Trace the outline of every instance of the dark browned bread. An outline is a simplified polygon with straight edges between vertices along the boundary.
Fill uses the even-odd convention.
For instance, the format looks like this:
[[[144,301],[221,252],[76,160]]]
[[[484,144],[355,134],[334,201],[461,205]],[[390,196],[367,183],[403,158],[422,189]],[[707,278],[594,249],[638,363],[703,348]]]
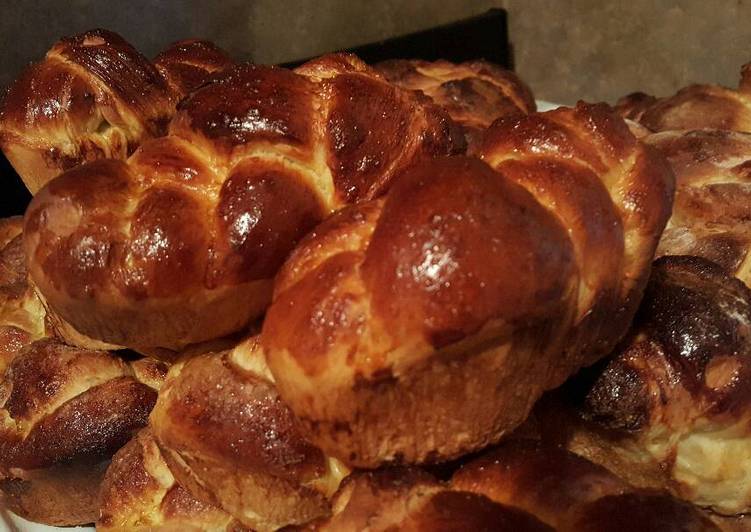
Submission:
[[[274,299],[260,335],[280,394],[304,425],[311,440],[329,454],[357,467],[373,467],[392,460],[409,463],[446,460],[492,443],[521,423],[544,390],[560,385],[571,373],[607,354],[626,331],[642,295],[656,244],[671,209],[673,176],[663,158],[634,139],[624,122],[605,106],[580,106],[496,122],[487,133],[481,152],[485,162],[469,158],[441,158],[420,164],[400,176],[386,197],[345,209],[320,226],[298,246],[277,277]]]

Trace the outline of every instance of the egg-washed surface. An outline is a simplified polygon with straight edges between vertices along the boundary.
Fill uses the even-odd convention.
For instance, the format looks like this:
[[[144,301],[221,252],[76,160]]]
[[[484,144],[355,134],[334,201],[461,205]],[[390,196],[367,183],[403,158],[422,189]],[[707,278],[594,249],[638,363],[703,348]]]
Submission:
[[[86,335],[129,347],[180,347],[235,332],[261,313],[268,303],[273,275],[298,239],[329,213],[350,202],[379,195],[394,175],[420,158],[463,149],[443,111],[413,93],[394,88],[353,56],[328,56],[302,68],[308,75],[273,67],[241,65],[220,75],[216,81],[198,90],[182,104],[167,137],[147,142],[127,161],[95,161],[59,176],[36,196],[26,215],[26,247],[32,277],[53,309]]]
[[[751,256],[748,251],[751,244],[751,185],[748,180],[751,175],[751,134],[737,132],[705,129],[688,131],[669,131],[645,136],[644,141],[659,150],[668,160],[676,175],[676,194],[672,216],[661,239],[656,256],[675,255],[694,255],[713,261],[747,284],[751,283]]]
[[[749,355],[749,334],[751,322],[751,292],[744,284],[728,275],[717,265],[696,257],[665,257],[656,262],[631,339],[610,361],[588,393],[584,414],[600,432],[593,447],[606,446],[613,459],[605,458],[607,466],[612,462],[617,472],[640,483],[666,489],[696,504],[729,515],[748,512],[751,507],[751,464],[748,459],[749,451],[748,425],[751,417],[751,362]]]
[[[123,159],[132,153],[142,141],[165,134],[178,102],[187,94],[202,84],[214,73],[230,66],[232,62],[224,52],[206,41],[182,41],[174,44],[159,55],[153,64],[118,35],[109,31],[98,29],[63,38],[54,45],[42,60],[29,66],[9,88],[0,107],[0,147],[32,193],[62,172],[88,161],[104,158]]]
[[[388,461],[412,463],[448,459],[492,443],[521,422],[542,390],[559,385],[577,368],[607,354],[625,332],[641,296],[656,243],[669,213],[672,194],[672,173],[663,159],[634,139],[624,122],[605,107],[583,105],[495,123],[486,135],[481,153],[486,162],[468,158],[442,158],[420,164],[401,175],[385,198],[347,208],[321,225],[299,245],[277,278],[274,301],[266,317],[261,338],[281,396],[303,422],[310,437],[320,448],[352,466],[373,467]]]
[[[274,530],[287,525],[301,524],[328,513],[330,497],[349,470],[303,438],[297,421],[278,395],[257,338],[252,336],[230,351],[199,356],[173,366],[151,416],[150,425],[161,453],[175,478],[197,498],[221,508],[246,526],[256,530]]]

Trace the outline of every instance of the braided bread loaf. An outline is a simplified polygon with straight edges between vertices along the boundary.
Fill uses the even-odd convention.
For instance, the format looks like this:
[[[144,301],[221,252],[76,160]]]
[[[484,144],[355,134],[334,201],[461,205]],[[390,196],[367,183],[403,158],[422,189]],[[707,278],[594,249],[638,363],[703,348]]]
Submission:
[[[566,423],[567,443],[569,448],[607,467],[635,485],[664,489],[699,506],[708,506],[717,512],[731,515],[751,512],[751,476],[749,427],[751,422],[751,291],[716,265],[700,257],[663,257],[656,262],[629,341],[619,348],[605,367],[595,373],[579,411],[586,420]]]
[[[463,126],[471,146],[479,139],[482,131],[498,118],[530,113],[536,110],[535,100],[530,89],[516,74],[485,61],[473,61],[456,64],[443,60],[431,62],[418,60],[390,60],[375,65],[376,69],[385,76],[387,80],[402,88],[421,91],[439,105],[446,109],[452,119]]]
[[[151,429],[166,461],[177,481],[201,501],[223,509],[248,527],[258,531],[274,530],[286,525],[304,523],[329,512],[329,499],[348,470],[335,460],[329,458],[302,437],[294,417],[277,395],[256,336],[252,337],[231,350],[220,354],[209,354],[182,361],[172,367],[150,419]]]
[[[604,469],[566,450],[527,440],[513,440],[506,443],[463,466],[451,479],[451,488],[487,496],[492,501],[528,512],[560,532],[620,532],[637,529],[642,532],[707,532],[720,530],[709,518],[690,505],[662,493],[635,489]]]
[[[190,89],[200,84],[210,73],[228,66],[229,60],[222,52],[208,43],[196,42],[177,43],[158,57],[156,67],[117,34],[104,30],[93,30],[57,41],[42,61],[29,66],[9,89],[0,109],[0,147],[32,193],[61,172],[87,161],[107,157],[124,159],[145,139],[163,135],[177,103]]]
[[[158,347],[176,349],[238,331],[263,312],[270,300],[272,278],[296,241],[330,212],[350,202],[375,197],[387,187],[393,175],[422,157],[461,150],[461,142],[454,140],[451,120],[419,95],[393,87],[353,56],[330,56],[301,67],[297,73],[279,68],[243,65],[229,71],[185,100],[170,126],[170,135],[144,143],[128,161],[98,160],[64,173],[37,194],[26,213],[25,246],[31,277],[52,309],[82,333],[111,343],[141,349]]]
[[[386,461],[419,462],[448,459],[491,443],[523,421],[540,394],[610,351],[625,332],[639,303],[657,241],[669,214],[672,195],[672,173],[662,157],[635,140],[624,123],[605,106],[580,106],[497,122],[486,135],[481,154],[489,164],[463,157],[437,159],[414,167],[396,180],[387,197],[345,209],[325,222],[298,246],[277,277],[273,304],[268,311],[261,336],[279,392],[303,424],[313,443],[351,466],[374,467]]]
[[[101,532],[168,531],[219,531],[244,532],[249,530],[219,508],[197,500],[175,480],[149,430],[144,429],[114,455],[102,482],[99,498],[99,516],[95,527]]]
[[[673,213],[659,244],[657,255],[690,255],[703,257],[719,264],[730,274],[751,285],[751,213],[751,190],[748,185],[751,172],[751,134],[714,130],[691,131],[668,131],[646,136],[644,141],[653,146],[666,156],[676,175],[676,193]]]
[[[147,358],[128,364],[106,352],[83,350],[63,345],[52,339],[44,339],[24,346],[23,339],[14,349],[0,348],[0,470],[0,490],[6,505],[17,514],[36,521],[60,525],[84,524],[95,520],[98,512],[97,493],[106,465],[113,453],[129,440],[134,431],[145,425],[157,394],[155,388],[166,369]],[[1,342],[10,328],[2,325],[0,335]]]
[[[702,84],[694,84],[680,90],[673,96],[657,99],[643,93],[632,93],[620,99],[616,108],[623,116],[637,121],[652,131],[685,130],[705,128],[751,132],[751,63],[742,67],[740,86],[737,90],[716,85]]]

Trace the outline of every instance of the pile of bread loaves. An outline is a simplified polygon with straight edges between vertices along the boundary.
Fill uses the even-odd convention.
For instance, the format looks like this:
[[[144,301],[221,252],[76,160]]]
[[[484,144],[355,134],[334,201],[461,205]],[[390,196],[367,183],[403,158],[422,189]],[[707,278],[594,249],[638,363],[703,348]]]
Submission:
[[[742,516],[751,509],[751,291],[751,134],[751,80],[737,90],[695,85],[666,100],[631,94],[615,106],[583,103],[537,114],[531,92],[515,75],[482,61],[460,64],[403,60],[369,66],[350,54],[325,55],[294,69],[236,63],[210,42],[179,41],[150,62],[115,33],[97,30],[61,40],[9,88],[0,110],[0,147],[34,195],[24,217],[0,221],[0,488],[3,506],[31,520],[60,525],[95,523],[101,530],[434,530],[689,531],[749,529]]]

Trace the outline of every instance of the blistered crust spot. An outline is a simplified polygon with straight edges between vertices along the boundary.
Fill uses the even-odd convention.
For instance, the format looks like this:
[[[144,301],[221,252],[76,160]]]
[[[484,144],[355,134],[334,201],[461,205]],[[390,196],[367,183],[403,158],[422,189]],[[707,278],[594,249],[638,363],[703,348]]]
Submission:
[[[357,74],[341,74],[332,81],[333,99],[327,122],[327,134],[329,145],[329,163],[332,169],[335,185],[341,196],[347,201],[353,201],[364,197],[374,185],[385,179],[390,167],[408,148],[414,111],[404,100],[399,90],[391,86]]]
[[[362,270],[364,279],[372,295],[373,308],[397,330],[423,329],[427,339],[437,347],[456,341],[477,331],[490,320],[499,319],[509,322],[549,312],[551,305],[561,305],[569,288],[564,282],[571,274],[573,253],[569,239],[558,222],[523,189],[477,160],[467,158],[438,159],[402,176],[387,198],[381,217],[373,235]]]
[[[272,277],[300,238],[313,228],[324,216],[324,208],[315,191],[296,173],[280,164],[259,159],[248,159],[235,168],[222,186],[216,212],[219,229],[218,247],[216,251],[218,264],[213,283],[228,284]]]
[[[195,92],[182,106],[171,126],[172,133],[189,138],[194,135],[193,130],[230,148],[254,141],[265,141],[282,142],[298,146],[310,144],[312,135],[313,99],[313,85],[303,77],[284,69],[245,64],[241,65],[218,76],[217,81]]]
[[[176,188],[163,186],[150,188],[143,196],[134,214],[120,281],[124,291],[133,298],[160,297],[178,294],[193,286],[202,285],[208,257],[207,219],[204,207],[189,193]]]

